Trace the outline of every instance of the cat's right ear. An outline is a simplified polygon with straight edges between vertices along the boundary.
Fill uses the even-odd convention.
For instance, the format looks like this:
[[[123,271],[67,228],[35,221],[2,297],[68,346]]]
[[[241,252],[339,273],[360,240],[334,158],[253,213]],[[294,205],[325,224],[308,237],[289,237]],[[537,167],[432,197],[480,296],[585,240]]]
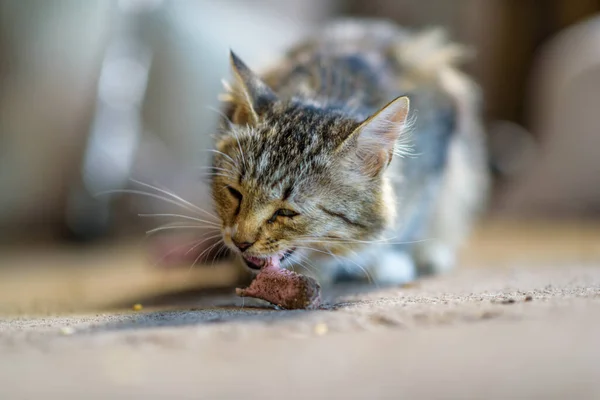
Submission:
[[[361,123],[341,146],[342,149],[349,145],[355,146],[355,156],[359,161],[362,171],[369,176],[376,176],[382,172],[389,164],[396,149],[400,137],[404,132],[409,111],[409,98],[405,96],[401,96],[389,103],[370,117]]]
[[[234,89],[234,101],[237,107],[232,117],[232,122],[241,125],[248,124],[253,125],[257,123],[260,117],[273,103],[277,101],[277,96],[257,75],[253,73],[239,57],[232,51],[230,51],[230,58],[231,66],[237,82],[237,84]]]

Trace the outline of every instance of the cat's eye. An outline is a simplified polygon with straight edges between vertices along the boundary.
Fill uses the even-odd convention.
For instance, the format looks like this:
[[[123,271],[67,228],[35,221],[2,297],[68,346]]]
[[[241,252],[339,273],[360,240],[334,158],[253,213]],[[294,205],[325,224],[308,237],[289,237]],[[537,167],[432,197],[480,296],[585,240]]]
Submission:
[[[290,218],[298,215],[298,213],[292,210],[286,209],[280,209],[276,212],[277,216],[290,217]]]
[[[269,221],[269,222],[273,222],[275,221],[277,217],[281,217],[292,218],[300,214],[292,210],[286,209],[278,209],[273,215]]]
[[[234,188],[230,186],[227,186],[227,188],[230,194],[239,201],[241,202],[243,196],[239,191]]]

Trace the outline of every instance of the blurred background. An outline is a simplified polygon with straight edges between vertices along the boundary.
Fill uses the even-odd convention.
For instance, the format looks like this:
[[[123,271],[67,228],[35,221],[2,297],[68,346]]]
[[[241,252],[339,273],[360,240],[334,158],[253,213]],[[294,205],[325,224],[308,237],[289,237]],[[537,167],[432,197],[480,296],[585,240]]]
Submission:
[[[285,48],[328,19],[341,16],[382,17],[415,29],[437,26],[447,28],[451,38],[473,47],[476,56],[464,67],[482,86],[491,160],[489,167],[495,178],[495,190],[488,220],[500,221],[475,237],[477,251],[486,251],[488,260],[506,256],[506,243],[536,242],[535,254],[545,254],[557,244],[570,244],[575,249],[564,257],[585,257],[597,250],[587,237],[594,236],[600,201],[600,0],[211,0],[0,0],[0,312],[50,312],[136,299],[146,295],[203,286],[224,286],[238,279],[234,268],[160,269],[147,253],[161,243],[147,241],[145,232],[171,220],[139,217],[142,213],[181,213],[179,206],[157,198],[167,190],[210,210],[210,197],[204,178],[218,113],[221,78],[229,79],[228,51],[233,48],[255,71],[272,63]],[[113,190],[143,191],[154,196],[125,194],[94,195]],[[165,230],[164,239],[182,243],[183,235]],[[133,182],[131,178],[151,184],[155,189]],[[511,256],[524,254],[515,246]]]

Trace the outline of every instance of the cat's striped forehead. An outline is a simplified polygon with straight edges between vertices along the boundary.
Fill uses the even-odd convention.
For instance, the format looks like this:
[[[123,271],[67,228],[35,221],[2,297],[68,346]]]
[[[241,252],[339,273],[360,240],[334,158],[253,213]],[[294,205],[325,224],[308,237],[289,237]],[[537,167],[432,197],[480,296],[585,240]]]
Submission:
[[[334,160],[333,155],[336,148],[356,127],[358,123],[343,117],[339,114],[308,106],[288,105],[285,109],[272,111],[266,115],[258,126],[237,129],[229,138],[229,150],[241,165],[239,173],[240,181],[247,181],[261,186],[263,190],[272,190],[274,195],[279,191],[283,192],[294,182],[315,175],[322,174]]]

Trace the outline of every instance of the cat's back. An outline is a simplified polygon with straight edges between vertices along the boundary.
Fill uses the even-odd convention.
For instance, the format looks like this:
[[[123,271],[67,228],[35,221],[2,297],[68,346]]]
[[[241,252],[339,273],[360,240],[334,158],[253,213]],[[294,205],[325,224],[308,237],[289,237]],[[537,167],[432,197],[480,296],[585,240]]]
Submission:
[[[375,58],[384,57],[394,45],[410,37],[410,33],[397,25],[383,20],[369,19],[340,19],[328,23],[310,37],[291,49],[288,53],[289,57],[298,59],[314,53],[322,53],[334,56],[340,56],[350,54],[362,54]]]
[[[412,32],[393,23],[375,19],[341,19],[329,23],[309,37],[289,49],[277,64],[263,75],[266,82],[284,97],[296,96],[334,102],[346,103],[353,108],[377,109],[397,96],[405,94],[419,94],[415,106],[427,104],[428,108],[437,103],[443,108],[449,103],[438,81],[439,71],[456,63],[465,54],[461,46],[447,42],[441,30],[418,33]]]
[[[350,19],[332,22],[288,50],[282,59],[263,76],[266,82],[284,97],[296,96],[333,102],[337,101],[348,103],[353,107],[377,108],[389,101],[394,92],[400,70],[393,56],[393,46],[405,37],[406,33],[398,27],[390,23],[379,21]]]

